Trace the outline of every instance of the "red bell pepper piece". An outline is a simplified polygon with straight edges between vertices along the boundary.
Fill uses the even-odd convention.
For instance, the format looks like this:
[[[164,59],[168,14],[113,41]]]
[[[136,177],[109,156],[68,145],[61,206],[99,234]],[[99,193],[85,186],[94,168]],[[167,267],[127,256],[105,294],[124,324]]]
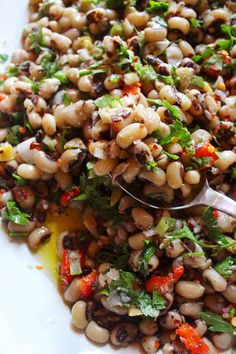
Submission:
[[[78,279],[78,284],[79,298],[85,299],[89,297],[92,293],[94,289],[93,290],[93,286],[97,280],[98,276],[98,272],[94,271],[93,271],[87,275],[82,277]]]
[[[218,69],[213,65],[205,69],[204,70],[205,74],[210,77],[215,78],[220,75],[221,71]]]
[[[190,352],[192,354],[207,354],[209,350],[208,346],[202,339],[198,334],[196,330],[187,323],[183,323],[176,331],[175,333],[179,336],[181,341]]]
[[[69,203],[70,200],[77,196],[81,193],[81,191],[80,187],[76,187],[74,188],[70,191],[63,194],[60,199],[61,204],[65,206]]]
[[[123,95],[130,95],[128,94],[134,95],[138,94],[140,91],[141,84],[142,83],[138,82],[130,85],[125,85],[123,89]]]
[[[70,283],[71,283],[74,278],[74,277],[70,272],[70,264],[69,251],[68,249],[64,249],[62,257],[60,272],[61,275],[65,277],[67,282]]]
[[[145,287],[147,291],[152,293],[153,291],[157,290],[162,293],[165,292],[167,287],[171,285],[179,279],[184,273],[184,268],[183,266],[179,266],[179,267],[174,268],[173,273],[169,273],[169,275],[165,276],[160,276],[152,275],[145,283]]]
[[[204,157],[209,158],[211,159],[207,165],[202,167],[205,168],[213,165],[218,158],[219,158],[216,153],[217,151],[215,147],[209,143],[207,142],[200,144],[197,145],[195,150],[194,157],[199,158]]]

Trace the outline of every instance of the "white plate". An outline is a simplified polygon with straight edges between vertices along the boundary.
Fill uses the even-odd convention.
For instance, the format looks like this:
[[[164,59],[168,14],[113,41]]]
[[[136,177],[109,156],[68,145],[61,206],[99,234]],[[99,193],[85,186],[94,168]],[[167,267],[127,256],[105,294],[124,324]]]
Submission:
[[[110,354],[115,352],[109,345],[105,346],[96,346],[87,340],[83,334],[74,332],[70,327],[70,316],[68,308],[64,305],[57,292],[55,285],[44,270],[37,270],[36,266],[39,262],[37,258],[31,254],[25,244],[17,244],[8,239],[0,225],[0,300],[0,354],[78,354]],[[20,47],[20,41],[21,33],[27,20],[27,0],[0,0],[0,53],[6,53],[10,54],[16,49]],[[122,349],[122,354],[127,353],[132,354],[138,351],[130,349]],[[4,67],[0,67],[1,72]]]

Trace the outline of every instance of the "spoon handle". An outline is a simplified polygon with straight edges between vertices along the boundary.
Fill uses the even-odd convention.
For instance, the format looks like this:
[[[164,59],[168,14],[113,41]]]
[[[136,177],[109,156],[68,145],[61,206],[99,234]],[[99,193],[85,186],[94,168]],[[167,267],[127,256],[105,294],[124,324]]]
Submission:
[[[200,204],[212,207],[229,215],[233,217],[234,218],[236,218],[236,201],[214,190],[208,186],[208,188],[204,189],[204,194],[203,194],[201,199]]]

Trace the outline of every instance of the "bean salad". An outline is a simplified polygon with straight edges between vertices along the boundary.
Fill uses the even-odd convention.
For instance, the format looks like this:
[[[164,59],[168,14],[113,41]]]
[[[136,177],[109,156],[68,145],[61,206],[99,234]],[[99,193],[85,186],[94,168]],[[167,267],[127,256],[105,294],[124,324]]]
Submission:
[[[219,0],[29,0],[30,17],[22,36],[23,48],[15,51],[0,78],[0,205],[2,218],[11,238],[25,240],[34,252],[51,237],[51,231],[45,222],[48,215],[60,215],[75,208],[81,216],[84,230],[64,231],[58,235],[56,242],[58,262],[58,284],[64,300],[70,306],[72,324],[95,343],[104,344],[109,342],[116,348],[139,343],[137,351],[154,354],[160,350],[164,354],[199,354],[236,353],[236,219],[208,207],[173,213],[167,210],[155,210],[143,205],[124,193],[115,182],[122,181],[152,200],[171,205],[176,202],[183,202],[192,196],[201,183],[201,175],[207,174],[211,187],[236,200],[236,2]],[[7,56],[0,53],[0,62],[7,61]]]

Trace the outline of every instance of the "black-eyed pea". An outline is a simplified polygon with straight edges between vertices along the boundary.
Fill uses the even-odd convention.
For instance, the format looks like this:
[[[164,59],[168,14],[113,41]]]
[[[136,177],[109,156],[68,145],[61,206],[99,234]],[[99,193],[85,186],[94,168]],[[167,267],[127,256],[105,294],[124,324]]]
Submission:
[[[215,162],[216,167],[223,171],[226,171],[234,162],[235,164],[236,158],[236,153],[230,150],[224,150],[226,151],[222,151],[219,155],[219,159]]]
[[[131,214],[133,218],[136,225],[139,229],[146,230],[150,229],[153,225],[153,220],[154,222],[153,216],[144,209],[139,207],[135,208],[133,208]]]
[[[176,93],[173,87],[169,85],[166,85],[162,87],[159,93],[160,99],[165,99],[171,104],[175,104],[177,100]]]
[[[166,148],[167,152],[168,152],[172,154],[177,154],[181,153],[183,149],[182,148],[180,144],[178,143],[170,143],[168,144],[167,144],[165,148]]]
[[[200,181],[201,176],[199,172],[195,170],[190,170],[186,172],[185,171],[184,178],[184,182],[188,183],[186,184],[194,185],[198,184]]]
[[[211,293],[213,294],[206,295],[204,298],[204,303],[207,308],[211,311],[218,314],[221,314],[223,309],[226,305],[226,302],[224,298],[220,294],[216,293]]]
[[[194,327],[200,337],[204,336],[204,335],[207,331],[207,326],[205,322],[205,321],[198,319],[194,321]]]
[[[82,300],[78,301],[73,305],[71,312],[71,320],[74,326],[77,328],[82,330],[85,329],[88,324],[88,321],[86,315],[86,311],[87,305],[85,301],[80,301]]]
[[[109,270],[112,266],[112,264],[107,262],[103,262],[105,263],[101,263],[98,267],[98,272],[100,273],[104,273]]]
[[[138,28],[141,28],[145,26],[149,20],[149,16],[147,12],[140,12],[136,11],[129,14],[128,13],[127,19],[131,24]]]
[[[226,279],[213,268],[211,266],[203,271],[202,275],[205,280],[208,280],[214,289],[214,290],[218,292],[222,292],[226,289],[227,285],[227,283]]]
[[[108,158],[106,159],[97,161],[94,165],[93,169],[95,174],[98,176],[104,176],[111,172],[114,168],[116,165],[118,161],[115,159]]]
[[[179,47],[182,52],[184,57],[192,57],[195,53],[195,52],[192,46],[186,41],[181,40],[179,43]]]
[[[200,298],[204,294],[205,288],[199,283],[192,281],[180,281],[176,284],[175,289],[176,293],[181,296],[187,299],[196,299]]]
[[[39,170],[43,171],[43,172],[55,174],[58,170],[58,166],[57,162],[50,159],[49,158],[43,151],[37,151],[34,156],[34,161]]]
[[[182,177],[183,171],[183,166],[180,162],[176,161],[175,161],[173,162],[172,162],[167,166],[166,175],[167,182],[170,187],[174,189],[178,189],[182,187],[183,181]]]
[[[36,166],[31,164],[27,164],[23,163],[24,164],[20,164],[17,169],[17,174],[21,177],[28,180],[38,180],[41,178],[42,174],[42,173]]]
[[[145,40],[148,42],[156,42],[161,41],[165,39],[167,35],[167,31],[165,27],[150,26],[150,27],[145,28],[144,32]]]
[[[170,203],[174,198],[174,190],[170,188],[167,184],[163,186],[159,187],[156,186],[151,184],[145,184],[144,189],[143,191],[145,196],[155,198],[155,195],[158,199],[161,196],[163,200],[167,203]]]
[[[159,187],[163,186],[166,182],[166,175],[164,171],[160,168],[158,168],[158,169],[152,172],[145,169],[141,169],[140,173],[139,174],[139,178],[142,179],[147,180],[152,183],[156,186]]]
[[[119,146],[124,149],[128,148],[135,140],[144,139],[147,135],[148,133],[146,128],[144,124],[138,123],[133,123],[129,125],[128,125],[121,130],[120,130],[118,134],[117,133],[116,141]]]
[[[126,183],[132,183],[136,177],[139,173],[141,168],[138,163],[134,158],[130,157],[127,162],[128,162],[128,166],[126,170],[122,175],[123,178]]]
[[[37,250],[40,245],[40,244],[44,242],[50,238],[51,234],[50,230],[46,227],[44,226],[40,226],[42,227],[37,228],[30,233],[27,239],[27,242],[30,248],[35,251],[36,250]]]
[[[169,126],[165,123],[164,122],[160,122],[158,129],[157,128],[158,132],[162,135],[161,136],[165,137],[169,135],[170,134],[170,130]]]
[[[204,342],[208,347],[208,351],[207,354],[219,354],[219,352],[213,344],[208,338],[204,337],[202,338]]]
[[[120,346],[125,347],[136,339],[138,333],[138,329],[136,325],[132,323],[125,322],[117,325],[112,330],[110,339],[112,344],[116,346]]]
[[[174,65],[179,66],[181,63],[184,57],[183,58],[183,54],[179,47],[174,43],[173,43],[166,49],[166,53],[167,63],[171,65]]]
[[[211,134],[207,131],[203,129],[198,129],[194,131],[191,135],[192,138],[196,144],[200,143],[201,142],[210,142],[212,138]]]
[[[178,311],[172,310],[174,311],[168,311],[165,315],[161,317],[160,323],[163,328],[168,329],[175,329],[177,328],[183,323],[184,319],[182,315],[177,312]]]
[[[213,334],[211,337],[214,344],[219,350],[227,350],[231,349],[234,343],[234,335],[231,333],[219,333],[217,334]]]
[[[227,299],[230,303],[231,302],[235,304],[236,304],[236,285],[232,284],[230,284],[230,286],[229,284],[225,290],[224,290],[222,294],[226,300]]]
[[[128,239],[128,243],[130,247],[134,250],[142,250],[144,247],[144,242],[147,238],[148,239],[144,234],[144,233],[141,232],[129,237]]]
[[[110,334],[108,330],[100,326],[94,321],[90,321],[85,330],[85,333],[88,338],[94,342],[100,344],[104,344],[108,342],[110,335]]]
[[[140,321],[139,326],[139,330],[145,335],[152,335],[156,334],[158,330],[158,326],[156,322],[152,319],[144,319]]]
[[[176,16],[172,16],[174,17],[169,18],[168,23],[168,28],[171,30],[178,30],[182,32],[185,35],[189,32],[190,28],[190,26],[189,21],[188,21],[184,18]]]
[[[148,335],[143,337],[141,343],[142,347],[145,352],[145,353],[150,354],[156,354],[160,346],[160,343],[157,337],[155,336]]]
[[[188,302],[181,304],[179,308],[180,312],[185,316],[190,317],[195,319],[199,318],[201,312],[203,308],[203,303],[193,302]]]

